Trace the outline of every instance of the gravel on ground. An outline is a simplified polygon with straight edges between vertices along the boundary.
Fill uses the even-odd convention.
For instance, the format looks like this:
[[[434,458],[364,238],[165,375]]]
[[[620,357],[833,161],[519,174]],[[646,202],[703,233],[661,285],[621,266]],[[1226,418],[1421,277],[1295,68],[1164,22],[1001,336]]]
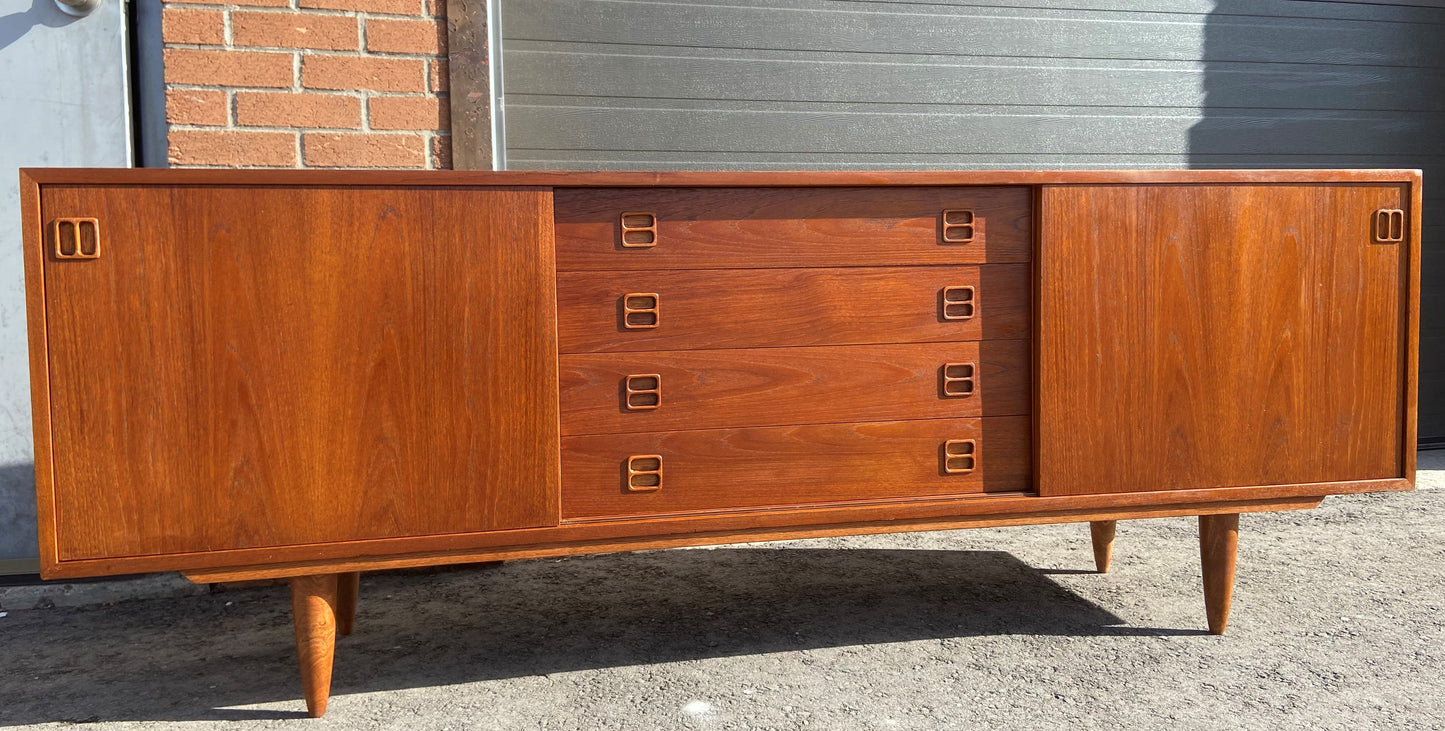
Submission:
[[[306,720],[294,658],[287,589],[279,585],[88,606],[7,611],[0,619],[0,727],[46,728],[93,722],[94,728],[363,729],[813,729],[1093,728],[1272,729],[1445,728],[1445,488],[1445,453],[1426,453],[1417,492],[1328,498],[1317,510],[1243,516],[1233,614],[1226,637],[1205,633],[1195,520],[1188,518],[1120,522],[1112,573],[1093,573],[1087,526],[1080,524],[888,535],[512,562],[489,570],[469,567],[364,576],[356,635],[339,640],[331,704],[324,720]]]

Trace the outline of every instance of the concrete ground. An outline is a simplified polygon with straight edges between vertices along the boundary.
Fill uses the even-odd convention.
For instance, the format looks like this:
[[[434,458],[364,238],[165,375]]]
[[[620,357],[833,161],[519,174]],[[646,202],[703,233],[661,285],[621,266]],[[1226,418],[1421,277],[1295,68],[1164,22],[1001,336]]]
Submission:
[[[1445,452],[1423,453],[1417,492],[1328,498],[1318,511],[1243,516],[1234,609],[1227,637],[1205,634],[1194,519],[1168,519],[1120,523],[1113,573],[1094,575],[1086,526],[1080,524],[897,535],[515,562],[498,567],[364,577],[357,633],[339,642],[331,708],[323,721],[304,720],[285,587],[275,586],[79,607],[9,610],[0,619],[0,726],[45,728],[92,722],[99,728],[579,729],[1292,728],[1445,728],[1445,488]]]

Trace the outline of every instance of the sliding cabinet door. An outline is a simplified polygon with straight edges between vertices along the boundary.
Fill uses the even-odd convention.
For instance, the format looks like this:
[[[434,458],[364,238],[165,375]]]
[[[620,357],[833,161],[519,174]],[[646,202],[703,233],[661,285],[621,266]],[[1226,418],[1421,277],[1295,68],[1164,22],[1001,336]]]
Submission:
[[[1406,365],[1410,215],[1407,185],[1142,185],[1045,187],[1042,196],[1039,271],[1039,345],[1038,488],[1044,496],[1338,481],[1402,477],[1406,430]]]

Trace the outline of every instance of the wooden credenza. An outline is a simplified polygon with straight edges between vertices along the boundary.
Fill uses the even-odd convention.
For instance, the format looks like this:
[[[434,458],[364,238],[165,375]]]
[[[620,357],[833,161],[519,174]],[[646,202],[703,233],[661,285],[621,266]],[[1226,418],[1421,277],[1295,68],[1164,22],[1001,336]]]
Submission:
[[[307,705],[314,716],[326,709],[335,634],[350,632],[359,572],[381,568],[847,534],[1089,521],[1100,571],[1106,569],[1117,519],[1199,514],[1208,626],[1222,633],[1227,618],[1239,513],[1315,507],[1325,494],[1411,489],[1414,476],[1420,177],[1417,171],[1289,171],[662,173],[449,173],[54,169],[21,171],[42,570],[50,578],[177,570],[197,581],[290,577]]]

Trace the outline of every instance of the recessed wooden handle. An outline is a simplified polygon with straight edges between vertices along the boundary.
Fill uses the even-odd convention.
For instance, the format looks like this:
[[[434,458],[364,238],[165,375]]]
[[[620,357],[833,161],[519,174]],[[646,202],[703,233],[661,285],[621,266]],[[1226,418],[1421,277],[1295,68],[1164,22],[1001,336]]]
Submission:
[[[948,440],[944,443],[943,452],[943,465],[945,474],[969,474],[975,469],[977,461],[977,450],[976,441],[972,439],[964,440]]]
[[[657,244],[656,215],[649,212],[624,212],[620,214],[621,244],[624,248],[651,248]]]
[[[942,224],[941,233],[943,244],[962,244],[971,243],[974,239],[976,230],[974,211],[967,209],[947,209],[942,212],[941,218]]]
[[[97,218],[58,218],[53,221],[51,226],[53,254],[56,259],[65,260],[83,260],[100,258],[100,238]]]
[[[652,492],[660,490],[662,485],[662,455],[635,455],[628,457],[626,465],[627,476],[624,486],[628,492]]]
[[[942,320],[967,320],[973,316],[977,305],[977,295],[974,286],[949,286],[942,289]]]
[[[623,405],[626,410],[637,411],[656,409],[660,405],[661,393],[661,374],[634,374],[626,376],[624,383],[624,392]]]
[[[660,321],[660,299],[657,293],[627,293],[622,298],[622,325],[624,329],[633,330],[656,328]]]
[[[962,363],[946,363],[941,369],[942,382],[941,386],[942,396],[950,398],[965,397],[973,395],[977,387],[976,380],[976,365],[970,361]]]
[[[1376,243],[1399,243],[1404,240],[1405,228],[1404,211],[1400,209],[1380,209],[1375,212],[1373,219],[1373,238]]]

